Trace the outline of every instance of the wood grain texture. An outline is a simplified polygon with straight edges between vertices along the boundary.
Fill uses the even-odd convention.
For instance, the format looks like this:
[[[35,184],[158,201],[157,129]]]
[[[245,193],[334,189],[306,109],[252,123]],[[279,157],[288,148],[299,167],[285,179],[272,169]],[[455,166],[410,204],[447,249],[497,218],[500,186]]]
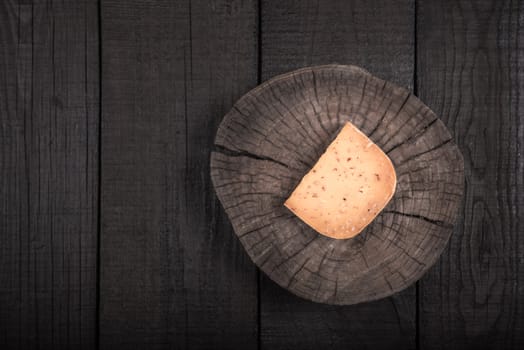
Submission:
[[[236,99],[256,84],[256,39],[257,7],[254,1],[141,1],[123,2],[106,0],[102,5],[103,63],[102,206],[101,277],[101,348],[160,349],[209,349],[218,346],[225,349],[249,349],[257,346],[257,290],[256,269],[242,250],[214,195],[209,176],[209,155],[219,121]]]
[[[275,0],[261,0],[261,79],[264,81],[276,75],[307,66],[336,63],[343,64],[351,64],[363,67],[378,76],[410,89],[413,87],[414,65],[414,0],[393,0],[386,3],[378,0],[330,0],[326,1],[308,0],[279,1]]]
[[[380,77],[409,88],[413,88],[414,62],[414,0],[376,1],[357,0],[301,1],[286,1],[262,0],[261,5],[261,22],[262,26],[261,45],[261,79],[266,80],[275,75],[305,66],[331,63],[354,64],[365,68]],[[263,279],[261,283],[261,333],[262,348],[287,348],[296,347],[314,349],[323,344],[330,344],[334,348],[384,349],[391,348],[414,349],[415,345],[415,288],[411,288],[390,298],[372,303],[353,306],[335,307],[317,304],[291,297],[288,293]]]
[[[523,100],[521,96],[524,81],[522,49],[524,42],[522,30],[524,15],[521,1],[421,1],[418,16],[418,84],[420,96],[439,113],[453,133],[464,155],[467,182],[465,201],[460,220],[451,239],[449,247],[437,266],[420,283],[420,331],[421,349],[521,349],[524,342],[524,244],[523,235],[524,175],[524,161],[522,151],[524,132]]]
[[[464,178],[462,157],[445,126],[430,109],[406,90],[382,80],[355,66],[330,65],[305,68],[273,78],[242,97],[222,121],[215,140],[218,150],[212,154],[211,173],[215,188],[239,238],[253,260],[272,280],[297,295],[318,302],[347,305],[383,298],[406,288],[419,278],[436,261],[447,242],[461,202]],[[347,121],[352,122],[391,158],[397,174],[397,188],[391,201],[370,225],[354,239],[338,240],[321,235],[303,222],[284,206],[284,202]]]
[[[0,1],[0,349],[91,349],[95,347],[96,309],[96,270],[98,167],[98,32],[97,1],[34,1]]]

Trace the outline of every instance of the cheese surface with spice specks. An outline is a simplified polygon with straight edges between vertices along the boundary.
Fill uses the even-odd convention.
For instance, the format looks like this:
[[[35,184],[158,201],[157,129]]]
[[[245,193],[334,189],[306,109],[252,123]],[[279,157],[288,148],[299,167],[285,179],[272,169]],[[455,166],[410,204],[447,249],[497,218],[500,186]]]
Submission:
[[[353,237],[362,231],[380,212],[388,203],[394,194],[396,186],[396,175],[394,167],[391,161],[384,152],[349,121],[342,129],[334,140],[310,171],[306,174],[287,200],[284,205],[303,221],[321,234],[336,239],[345,239]]]

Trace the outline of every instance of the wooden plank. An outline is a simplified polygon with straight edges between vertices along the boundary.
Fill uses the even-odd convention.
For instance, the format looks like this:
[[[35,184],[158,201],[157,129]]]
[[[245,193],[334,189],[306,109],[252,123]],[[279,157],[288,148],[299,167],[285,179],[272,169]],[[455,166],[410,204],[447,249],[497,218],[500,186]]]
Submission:
[[[524,138],[524,101],[520,94],[524,86],[524,57],[521,50],[524,46],[522,1],[486,1],[420,1],[418,12],[418,90],[421,96],[441,117],[452,131],[464,155],[466,175],[466,193],[462,214],[447,250],[436,267],[420,283],[420,340],[422,349],[521,349],[524,344],[524,242],[522,238],[524,214],[521,209],[524,204],[524,161],[521,142]]]
[[[262,80],[266,80],[275,75],[304,66],[332,63],[360,65],[381,78],[387,79],[409,88],[413,88],[414,44],[414,2],[397,0],[386,3],[378,1],[349,1],[335,0],[322,2],[316,1],[278,1],[266,0],[261,3],[262,41],[261,45]],[[332,349],[363,348],[378,349],[390,348],[415,349],[415,287],[411,288],[392,297],[371,303],[340,307],[312,303],[291,295],[263,276],[261,280],[261,348],[276,349],[316,349],[327,345]]]
[[[255,1],[207,1],[175,2],[166,0],[125,2],[106,0],[102,2],[102,93],[102,170],[101,297],[100,348],[164,349],[209,349],[220,343],[222,348],[255,349],[257,336],[257,289],[256,270],[240,246],[214,194],[209,176],[209,157],[218,123],[236,99],[257,83],[257,60],[256,39],[257,7]]]
[[[99,118],[98,13],[96,1],[33,1],[0,1],[0,349],[64,348],[91,349],[95,347],[96,311],[96,267],[98,184],[98,124]]]

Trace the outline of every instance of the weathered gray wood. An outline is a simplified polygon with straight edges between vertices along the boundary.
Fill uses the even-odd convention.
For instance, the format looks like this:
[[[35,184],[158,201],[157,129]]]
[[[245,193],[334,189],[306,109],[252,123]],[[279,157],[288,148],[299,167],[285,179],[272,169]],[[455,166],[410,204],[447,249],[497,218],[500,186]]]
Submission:
[[[353,304],[386,297],[411,285],[436,261],[447,242],[461,202],[464,178],[462,157],[445,126],[428,107],[406,90],[375,77],[361,69],[353,66],[332,65],[301,69],[272,79],[245,95],[223,119],[214,142],[220,148],[213,154],[211,169],[216,191],[242,243],[255,263],[275,282],[297,295],[314,301],[335,304]],[[389,155],[397,171],[397,189],[392,200],[371,225],[354,239],[336,240],[318,234],[282,205],[285,200],[346,121],[351,121]]]
[[[421,349],[522,349],[524,342],[524,241],[523,237],[524,175],[524,160],[522,150],[524,135],[524,101],[522,95],[524,84],[524,57],[522,51],[524,44],[524,11],[522,1],[483,0],[479,1],[421,1],[418,13],[418,84],[420,96],[441,115],[444,121],[453,132],[465,158],[466,185],[464,206],[449,246],[439,263],[420,281],[420,331]]]
[[[0,349],[94,349],[96,342],[96,264],[98,181],[98,130],[99,82],[97,1],[7,1],[0,1]]]
[[[102,349],[214,349],[252,349],[257,347],[257,289],[256,270],[238,242],[214,194],[209,176],[209,157],[218,123],[236,99],[257,83],[256,37],[257,9],[255,1],[125,1],[104,0],[102,4],[103,71],[102,176],[101,291],[100,341]]]

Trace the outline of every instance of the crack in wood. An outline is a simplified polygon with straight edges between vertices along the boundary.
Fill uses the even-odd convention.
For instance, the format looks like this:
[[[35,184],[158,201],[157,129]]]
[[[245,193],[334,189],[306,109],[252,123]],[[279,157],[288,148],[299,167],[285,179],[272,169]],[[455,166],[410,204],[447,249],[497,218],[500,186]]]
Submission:
[[[390,101],[384,110],[377,123],[375,126],[368,135],[369,138],[372,139],[374,134],[382,124],[386,116],[394,101],[392,100],[390,100]]]
[[[384,120],[386,115],[394,101],[394,99],[391,99],[391,102],[385,110],[384,114],[377,125],[375,127],[370,133],[368,137],[371,138],[375,135],[374,134],[379,128],[382,124]],[[403,101],[401,104],[399,108],[391,118],[392,119],[393,119],[398,116],[403,109],[405,105],[409,99],[412,95],[410,92],[406,91],[404,98],[403,96]],[[384,133],[378,141],[377,139],[377,144],[380,144],[380,141],[387,133]]]
[[[443,228],[451,229],[453,228],[453,224],[440,220],[431,219],[425,216],[417,214],[407,213],[402,212],[393,210],[387,210],[382,212],[382,213],[386,214],[390,214],[399,215],[407,217],[416,218],[427,222]]]
[[[279,216],[273,217],[270,223],[260,226],[258,226],[255,228],[237,235],[239,238],[243,238],[248,235],[252,233],[260,231],[265,228],[272,226],[277,219],[289,217],[288,215],[281,215]]]
[[[416,154],[409,157],[405,159],[403,159],[401,163],[395,164],[397,168],[419,157],[434,151],[454,141],[450,138],[443,142],[421,153]]]
[[[303,270],[305,266],[311,259],[310,257],[306,259],[295,273],[292,274],[287,285],[287,288],[291,288],[290,287],[295,280],[296,276]]]
[[[319,236],[315,236],[302,247],[296,251],[292,254],[288,256],[284,259],[272,269],[271,273],[275,271],[288,262],[293,259],[301,253],[302,253],[308,248],[311,243],[315,241],[318,237]],[[293,237],[297,236],[298,235],[294,235]]]
[[[399,147],[412,141],[416,139],[422,135],[432,126],[437,122],[440,120],[435,116],[434,115],[435,118],[426,125],[420,130],[401,142],[396,144],[388,150],[384,152],[389,155],[392,152]]]
[[[307,136],[308,132],[303,126],[303,124],[300,120],[295,114],[282,100],[275,91],[273,87],[273,85],[269,85],[268,91],[269,91],[275,100],[279,102],[279,103],[293,118],[306,134]],[[310,130],[312,130],[319,141],[323,138],[318,134],[316,129],[313,126],[310,119],[308,118],[304,118],[308,123],[310,127]],[[309,139],[309,138],[305,136],[306,135],[301,132],[299,132],[301,136],[305,139]],[[288,128],[293,129],[293,128],[287,124]],[[284,117],[286,115],[282,114],[280,114]],[[294,130],[298,131],[298,129]]]
[[[408,121],[404,122],[396,131],[391,133],[388,139],[383,142],[382,143],[385,147],[388,143],[399,135],[406,136],[404,135],[409,135],[412,129],[416,134],[416,131],[420,128],[420,124],[424,125],[424,124],[428,122],[425,120],[428,119],[424,117],[422,121],[418,121],[418,123],[414,126],[409,125]],[[419,105],[416,111],[412,112],[412,116],[410,116],[410,119],[415,119],[417,118],[413,116],[418,116],[422,109],[427,109],[427,107],[423,105]],[[407,127],[410,131],[406,132],[405,130]],[[415,98],[413,95],[411,97]]]
[[[289,166],[286,164],[273,158],[266,156],[262,156],[251,153],[246,151],[234,150],[228,148],[224,146],[218,145],[215,144],[215,149],[212,151],[218,153],[225,155],[229,157],[245,157],[257,160],[269,161],[289,169]]]

